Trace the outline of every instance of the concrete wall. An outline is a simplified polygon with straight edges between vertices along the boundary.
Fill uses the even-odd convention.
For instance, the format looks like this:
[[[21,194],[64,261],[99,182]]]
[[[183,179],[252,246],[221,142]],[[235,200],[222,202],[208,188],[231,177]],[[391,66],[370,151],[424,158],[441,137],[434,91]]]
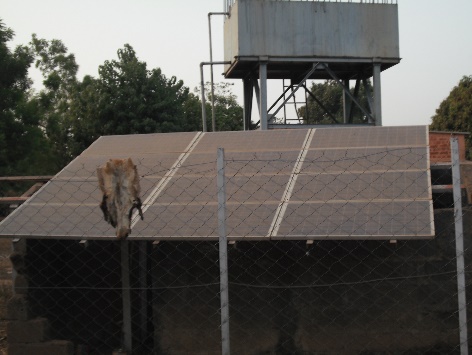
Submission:
[[[356,58],[399,58],[398,5],[297,1],[238,0],[231,9],[231,16],[225,20],[224,30],[225,50],[225,61],[233,61],[235,56],[323,57]]]
[[[457,289],[455,271],[455,248],[452,210],[440,210],[435,213],[437,237],[429,241],[400,241],[396,244],[376,241],[325,241],[314,243],[308,256],[305,242],[242,242],[229,249],[231,351],[238,354],[338,354],[455,353],[458,348]],[[216,244],[164,243],[154,250],[154,294],[153,309],[155,349],[157,354],[220,354],[220,346],[217,249]],[[471,211],[465,214],[466,266],[469,270],[472,260]],[[283,285],[303,286],[316,285],[312,287],[283,287]],[[196,285],[193,287],[178,287],[178,285]],[[472,292],[472,288],[468,286],[467,293]],[[469,326],[469,339],[472,333]]]
[[[434,212],[437,235],[434,240],[400,241],[394,245],[386,241],[319,241],[307,249],[305,242],[240,242],[229,248],[231,351],[236,354],[364,354],[423,353],[457,353],[459,338],[457,312],[453,210],[445,209]],[[27,354],[25,348],[38,351],[47,346],[58,347],[57,354],[70,354],[72,343],[89,354],[108,354],[121,346],[121,315],[120,249],[114,242],[90,242],[86,248],[73,241],[29,241],[24,256],[29,289],[20,297],[28,303],[19,303],[18,316],[27,319],[35,319],[44,331],[26,336],[19,318],[10,330],[18,342],[9,344],[13,353]],[[139,290],[132,292],[134,342],[139,349],[136,353],[175,354],[220,354],[219,273],[217,244],[208,242],[163,242],[149,250],[150,301],[148,313],[151,338],[142,340],[139,327]],[[472,267],[472,212],[465,209],[466,270]],[[136,266],[139,262],[134,245],[131,249],[131,286],[139,288]],[[70,342],[41,342],[45,339],[62,339]],[[35,341],[32,346],[23,341],[29,338]],[[465,284],[471,285],[467,271]],[[467,286],[467,294],[472,296],[472,288]],[[469,325],[469,340],[472,335],[472,327]]]

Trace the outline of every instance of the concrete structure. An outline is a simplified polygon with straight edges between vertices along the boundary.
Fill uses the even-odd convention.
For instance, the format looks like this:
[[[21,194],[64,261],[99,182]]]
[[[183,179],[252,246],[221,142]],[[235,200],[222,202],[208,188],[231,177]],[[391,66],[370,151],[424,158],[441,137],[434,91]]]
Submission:
[[[277,109],[277,105],[273,105],[267,111],[267,79],[287,79],[292,82],[289,86],[292,91],[305,86],[306,79],[333,79],[343,85],[345,102],[344,123],[350,123],[349,106],[353,104],[358,105],[356,94],[349,93],[349,84],[352,79],[356,81],[356,93],[362,83],[366,86],[366,79],[373,77],[374,90],[373,101],[368,108],[360,107],[370,124],[381,125],[380,73],[399,62],[398,8],[396,4],[371,3],[252,0],[236,0],[229,8],[229,14],[224,23],[225,59],[225,77],[243,79],[245,90],[245,122],[249,125],[253,90],[255,89],[261,120],[261,129],[266,129],[271,116],[275,116],[286,101]],[[278,100],[287,100],[288,88]]]

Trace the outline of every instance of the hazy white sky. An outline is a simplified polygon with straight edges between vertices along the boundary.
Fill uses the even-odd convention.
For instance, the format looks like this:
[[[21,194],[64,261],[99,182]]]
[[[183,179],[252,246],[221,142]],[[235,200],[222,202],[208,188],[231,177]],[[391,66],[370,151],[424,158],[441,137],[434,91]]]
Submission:
[[[199,63],[209,60],[208,30],[207,13],[223,11],[223,0],[40,0],[1,0],[0,15],[6,26],[12,28],[16,35],[12,44],[27,44],[35,32],[40,38],[61,40],[75,56],[80,67],[79,79],[86,75],[98,76],[98,67],[106,60],[117,59],[116,51],[126,43],[132,45],[140,60],[147,62],[149,69],[159,67],[167,77],[175,76],[192,89],[200,83]],[[399,15],[401,63],[382,73],[383,125],[403,125],[428,124],[437,107],[464,75],[472,75],[472,0],[398,0]],[[223,17],[214,15],[212,22],[213,60],[223,60]],[[233,91],[242,103],[241,82],[232,80],[236,84]],[[223,80],[221,68],[216,66],[214,79]],[[210,79],[207,71],[206,79]]]

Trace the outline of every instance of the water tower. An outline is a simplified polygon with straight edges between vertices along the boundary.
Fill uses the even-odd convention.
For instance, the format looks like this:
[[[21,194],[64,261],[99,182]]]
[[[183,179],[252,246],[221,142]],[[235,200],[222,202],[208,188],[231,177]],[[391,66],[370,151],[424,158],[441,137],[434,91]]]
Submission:
[[[352,123],[351,110],[354,105],[359,107],[370,125],[382,125],[381,102],[381,72],[400,62],[399,51],[398,8],[396,0],[320,1],[242,0],[225,0],[225,10],[227,14],[224,25],[224,57],[226,64],[224,70],[225,77],[229,79],[242,79],[244,86],[245,127],[249,127],[254,92],[256,97],[260,116],[260,129],[266,129],[275,127],[271,119],[276,116],[296,91],[300,89],[310,92],[305,83],[310,79],[335,80],[343,89],[343,121],[332,123],[347,124]],[[283,79],[284,87],[275,103],[269,105],[267,101],[267,84],[269,79]],[[362,85],[367,90],[368,106],[363,108],[357,96]],[[371,78],[373,84],[371,92],[366,80]],[[323,102],[315,97],[311,98],[323,107]],[[351,93],[350,83],[356,82]]]

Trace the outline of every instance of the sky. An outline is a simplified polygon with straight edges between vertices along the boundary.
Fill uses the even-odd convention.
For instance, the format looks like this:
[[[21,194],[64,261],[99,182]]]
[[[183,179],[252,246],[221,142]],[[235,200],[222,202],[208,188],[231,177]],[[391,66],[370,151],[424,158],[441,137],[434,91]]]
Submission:
[[[0,17],[6,26],[15,31],[15,38],[10,43],[10,47],[30,42],[33,32],[40,38],[61,40],[76,57],[79,68],[79,79],[86,75],[98,76],[98,67],[107,60],[117,59],[117,50],[129,43],[134,49],[139,59],[146,62],[149,69],[159,67],[167,77],[175,76],[192,90],[200,84],[199,62],[209,60],[208,12],[222,12],[225,0],[42,0],[0,0]],[[472,23],[470,19],[472,0],[398,0],[401,63],[381,73],[383,126],[404,125],[427,125],[441,102],[458,83],[464,75],[472,75]],[[223,16],[212,16],[213,61],[223,61]],[[224,80],[222,67],[215,67],[215,81],[234,83],[233,90],[242,105],[242,86],[240,80]],[[282,90],[281,84],[269,81],[269,106]],[[41,80],[37,71],[30,74],[38,88]],[[205,80],[209,80],[209,70],[205,69]]]

